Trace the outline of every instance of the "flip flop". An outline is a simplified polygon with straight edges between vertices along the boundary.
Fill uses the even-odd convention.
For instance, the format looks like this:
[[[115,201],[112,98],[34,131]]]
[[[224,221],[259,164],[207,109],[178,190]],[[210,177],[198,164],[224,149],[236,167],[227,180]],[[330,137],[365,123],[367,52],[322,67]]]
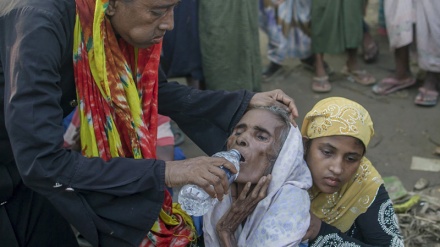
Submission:
[[[355,82],[362,85],[366,86],[374,84],[376,82],[376,78],[364,70],[358,70],[350,71],[347,66],[344,66],[341,72],[341,73],[345,75],[349,81]]]
[[[423,87],[418,88],[419,92],[416,97],[414,101],[414,102],[416,105],[425,106],[435,106],[437,103],[438,99],[438,95],[439,93],[433,90],[430,90]]]
[[[313,77],[312,86],[312,90],[317,93],[321,93],[330,92],[332,88],[330,82],[328,81],[329,77],[327,76],[324,76],[320,77]]]
[[[382,95],[387,95],[396,91],[412,86],[416,83],[416,79],[412,77],[406,78],[408,79],[399,80],[395,78],[391,77],[387,77],[389,78],[385,78],[381,81],[372,87],[372,91],[377,94]]]

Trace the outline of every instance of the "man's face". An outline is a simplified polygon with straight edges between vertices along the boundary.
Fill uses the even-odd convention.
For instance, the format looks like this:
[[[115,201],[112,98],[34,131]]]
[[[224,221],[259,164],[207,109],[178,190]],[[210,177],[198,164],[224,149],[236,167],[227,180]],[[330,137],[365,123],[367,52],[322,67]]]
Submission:
[[[283,125],[283,123],[270,111],[263,109],[251,109],[245,114],[236,126],[228,139],[227,146],[228,149],[237,149],[243,157],[244,161],[240,163],[240,172],[235,182],[243,183],[250,182],[255,185],[263,175],[267,175],[270,171],[271,165],[271,160],[278,154],[274,153],[280,148],[277,148],[279,144],[279,138]]]
[[[161,42],[165,32],[173,29],[174,25],[174,8],[180,0],[133,0],[129,1],[125,0],[110,0],[106,14],[109,18],[114,31],[126,41],[135,47],[142,48],[146,48],[154,44]]]

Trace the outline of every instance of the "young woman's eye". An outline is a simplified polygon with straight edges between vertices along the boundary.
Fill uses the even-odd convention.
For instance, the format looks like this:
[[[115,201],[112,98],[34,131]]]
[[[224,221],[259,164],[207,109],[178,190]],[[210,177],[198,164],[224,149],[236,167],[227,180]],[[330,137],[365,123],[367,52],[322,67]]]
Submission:
[[[359,160],[359,158],[351,156],[348,156],[347,159],[348,162],[353,163],[360,161]]]
[[[321,152],[326,156],[327,156],[331,155],[331,151],[330,150],[322,149]]]

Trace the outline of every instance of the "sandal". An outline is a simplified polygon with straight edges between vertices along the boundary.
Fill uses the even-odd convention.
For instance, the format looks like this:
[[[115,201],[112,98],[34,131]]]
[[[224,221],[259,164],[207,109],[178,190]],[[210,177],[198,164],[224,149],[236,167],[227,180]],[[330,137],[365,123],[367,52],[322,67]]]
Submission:
[[[439,93],[433,90],[430,90],[423,87],[418,88],[419,92],[416,97],[414,101],[414,102],[416,105],[425,106],[435,106],[437,103],[438,99],[438,95]]]
[[[329,77],[327,76],[324,76],[320,77],[313,77],[312,86],[312,91],[316,92],[317,93],[321,93],[330,92],[331,90],[331,85],[329,81],[328,82]]]
[[[384,79],[372,87],[372,91],[377,94],[382,95],[386,95],[402,89],[407,88],[414,85],[416,83],[416,79],[412,77],[406,78],[408,79],[399,80],[393,77],[389,77]]]
[[[368,63],[372,63],[376,61],[378,57],[379,53],[379,47],[377,42],[375,41],[372,42],[366,46],[363,46],[363,58],[364,62]]]
[[[348,80],[354,82],[356,82],[362,85],[366,86],[374,84],[376,82],[376,78],[364,70],[358,70],[350,71],[346,65],[342,70],[342,74],[346,75]]]

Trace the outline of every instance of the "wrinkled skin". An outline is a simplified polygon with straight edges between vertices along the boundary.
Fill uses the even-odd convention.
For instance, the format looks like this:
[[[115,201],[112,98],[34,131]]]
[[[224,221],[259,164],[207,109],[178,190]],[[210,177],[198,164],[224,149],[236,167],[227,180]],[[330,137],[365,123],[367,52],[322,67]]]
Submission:
[[[178,4],[179,0],[133,0],[129,1],[125,0],[110,0],[106,13],[116,34],[120,36],[127,42],[135,47],[142,48],[146,48],[150,46],[161,42],[166,32],[172,30],[174,27],[174,7]]]

